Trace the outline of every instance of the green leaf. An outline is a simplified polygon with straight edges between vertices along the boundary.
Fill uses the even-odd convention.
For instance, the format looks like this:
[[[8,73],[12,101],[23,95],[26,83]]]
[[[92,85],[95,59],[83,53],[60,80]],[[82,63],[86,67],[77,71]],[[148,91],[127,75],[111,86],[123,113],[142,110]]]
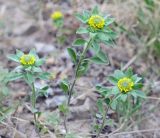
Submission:
[[[87,28],[81,27],[77,29],[76,33],[79,34],[84,34],[89,32]]]
[[[103,96],[106,98],[109,98],[112,94],[113,96],[111,88],[105,87],[98,85],[97,87],[96,85],[96,90]]]
[[[30,54],[36,56],[37,56],[36,51],[35,49],[31,49],[29,53]]]
[[[68,106],[64,103],[62,104],[58,106],[60,107],[58,107],[61,112],[65,114],[66,114],[70,111],[69,110]]]
[[[85,19],[88,19],[90,16],[90,12],[88,10],[84,10],[83,13],[83,17],[84,15]]]
[[[100,119],[102,118],[102,115],[98,113],[96,113],[96,117]]]
[[[93,57],[92,56],[89,60],[94,63],[99,64],[107,64],[102,60],[100,60],[102,59],[96,56]]]
[[[128,68],[125,73],[126,76],[130,78],[131,76],[132,78],[133,73],[132,68]]]
[[[33,107],[30,111],[33,113],[38,113],[38,109],[34,108]],[[31,98],[32,98],[32,97],[31,96]]]
[[[2,114],[0,116],[0,122],[1,124],[3,120],[10,117],[15,111],[15,107],[7,107],[9,108],[1,109],[2,111],[1,110]]]
[[[100,47],[98,43],[94,41],[92,41],[92,47],[91,47],[97,55],[98,52],[99,54],[100,48]]]
[[[111,89],[113,90],[111,90],[113,95],[116,95],[120,93],[119,88],[116,86]]]
[[[13,72],[9,73],[9,74],[6,79],[8,80],[6,81],[12,81],[23,78],[24,75],[22,73],[18,73]]]
[[[42,69],[38,67],[33,67],[32,70],[34,72],[40,72],[38,73],[42,72]]]
[[[121,94],[120,98],[124,103],[127,99],[127,94]]]
[[[76,39],[73,43],[73,46],[81,46],[85,45],[86,42],[87,41],[81,38]]]
[[[109,61],[107,55],[101,51],[99,51],[96,56],[90,58],[91,61],[97,64],[109,64]]]
[[[44,91],[45,91],[49,89],[49,86],[44,86],[44,87],[40,89]]]
[[[68,53],[70,56],[73,62],[76,63],[77,59],[76,52],[71,48],[67,48]]]
[[[151,8],[155,7],[154,6],[154,0],[144,0],[147,5]]]
[[[107,119],[106,121],[106,125],[113,127],[114,125],[115,124],[113,119]]]
[[[129,93],[136,99],[137,99],[137,93],[133,90]]]
[[[50,76],[50,73],[46,72],[42,72],[44,73],[40,73],[38,76],[38,78],[42,79],[43,80],[48,80]]]
[[[109,105],[111,101],[110,98],[105,98],[104,102],[108,105]]]
[[[103,102],[102,99],[98,99],[97,102],[97,106],[100,113],[103,114],[104,112],[103,106]]]
[[[110,91],[110,89],[106,87],[104,87],[100,85],[96,85],[96,90],[100,92],[106,91]]]
[[[117,102],[118,104],[117,100],[112,99],[114,100],[111,102],[111,108],[114,110],[116,110],[117,106]]]
[[[113,76],[109,76],[108,78],[109,82],[110,82],[115,85],[117,85],[118,81],[118,79]]]
[[[103,53],[105,52],[99,51],[97,55],[97,57],[98,57],[104,62],[107,64],[109,64],[109,62],[107,54]]]
[[[97,34],[97,37],[102,41],[109,41],[110,39],[111,38],[107,37],[107,34],[102,32],[101,32]]]
[[[69,90],[69,84],[67,80],[63,80],[62,82],[61,80],[60,87],[64,92],[68,92]]]
[[[95,6],[92,11],[92,14],[96,15],[100,13],[99,12],[98,6]]]
[[[137,83],[143,79],[140,77],[139,78],[137,74],[134,75],[130,78],[136,83]]]
[[[107,26],[113,23],[115,20],[114,18],[107,18],[106,21],[105,25]]]
[[[74,15],[77,17],[76,18],[83,23],[86,23],[87,22],[87,18],[84,16],[78,13]]]
[[[30,84],[34,82],[35,80],[34,76],[30,73],[28,71],[26,75],[27,78],[26,78]]]
[[[54,20],[53,23],[57,28],[59,28],[63,27],[64,22],[63,17],[62,19]]]
[[[2,96],[5,95],[3,96],[8,96],[9,94],[9,89],[8,89],[6,84],[4,83],[5,84],[1,83],[1,88],[0,93],[1,91],[3,95],[0,95]],[[1,97],[1,98],[2,98],[3,97]]]
[[[56,126],[60,124],[60,119],[61,121],[59,114],[56,112],[49,112],[44,114],[47,114],[45,115],[46,117],[46,123],[50,125]]]
[[[10,55],[6,57],[11,60],[19,63],[19,57],[16,55]]]
[[[37,59],[35,65],[36,66],[40,66],[44,64],[45,60],[46,59]]]
[[[118,80],[126,76],[125,75],[121,70],[116,70],[114,73],[114,77],[118,79]]]
[[[69,132],[69,133],[66,134],[64,138],[77,138],[78,136],[74,133]]]
[[[115,47],[116,45],[115,41],[110,39],[111,40],[106,41],[104,40],[102,41],[105,45],[106,46],[108,47],[109,46]]]
[[[88,69],[89,65],[89,61],[85,59],[86,60],[83,60],[76,75],[78,76],[76,77],[80,77],[86,73]]]
[[[142,98],[146,98],[146,96],[144,92],[137,90],[135,90],[130,93],[134,96],[137,96]]]
[[[135,85],[134,83],[133,89],[140,89],[144,86],[143,85],[142,83],[136,83]]]
[[[16,50],[16,56],[19,58],[25,54],[21,51],[17,49]]]

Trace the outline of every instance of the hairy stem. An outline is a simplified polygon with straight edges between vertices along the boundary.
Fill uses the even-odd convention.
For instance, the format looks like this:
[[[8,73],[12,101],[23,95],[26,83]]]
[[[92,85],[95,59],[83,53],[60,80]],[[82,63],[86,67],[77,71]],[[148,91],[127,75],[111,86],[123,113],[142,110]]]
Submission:
[[[35,111],[36,107],[36,91],[34,83],[32,83],[31,87],[32,85],[32,94],[31,98],[32,102],[32,107]],[[34,110],[33,116],[34,114],[34,119],[36,130],[38,134],[39,137],[41,138],[40,134],[39,133],[38,123],[37,120],[36,113]]]
[[[64,114],[64,127],[66,132],[68,132],[67,123],[67,116],[68,115]]]
[[[90,38],[87,44],[83,50],[82,54],[81,55],[77,65],[76,68],[74,75],[73,83],[71,85],[70,89],[68,93],[68,97],[67,106],[69,107],[73,93],[73,90],[78,77],[78,71],[82,62],[85,57],[86,53],[90,46],[90,44],[92,40],[92,38]],[[67,125],[67,116],[65,113],[64,118],[64,125],[66,132],[68,132]]]
[[[82,54],[81,55],[78,63],[75,71],[74,78],[73,82],[70,89],[68,93],[69,93],[68,102],[68,107],[70,104],[71,98],[73,93],[73,89],[75,85],[78,75],[78,71],[82,62],[85,57],[87,50],[88,50],[92,39],[90,37],[90,39],[87,44],[83,50]]]
[[[99,138],[100,134],[102,131],[102,130],[104,127],[106,121],[106,117],[108,112],[109,106],[108,106],[105,113],[103,114],[103,118],[102,123],[98,132],[96,136],[96,138]]]

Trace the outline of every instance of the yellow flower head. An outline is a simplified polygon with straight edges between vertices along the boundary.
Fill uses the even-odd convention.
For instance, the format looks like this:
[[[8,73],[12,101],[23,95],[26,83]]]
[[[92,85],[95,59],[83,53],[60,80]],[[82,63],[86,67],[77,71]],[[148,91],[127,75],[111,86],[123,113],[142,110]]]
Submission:
[[[20,57],[20,63],[23,65],[33,65],[34,64],[36,59],[35,60],[35,56],[28,54],[24,54],[24,55]]]
[[[105,23],[105,19],[102,17],[98,15],[92,15],[89,19],[88,23],[90,27],[94,28],[95,29],[102,29],[104,27]]]
[[[134,85],[133,81],[129,78],[125,77],[121,79],[118,81],[118,88],[119,88],[121,92],[125,92],[126,93],[132,90]]]
[[[56,20],[63,18],[63,14],[59,11],[55,11],[55,12],[51,14],[51,19]]]

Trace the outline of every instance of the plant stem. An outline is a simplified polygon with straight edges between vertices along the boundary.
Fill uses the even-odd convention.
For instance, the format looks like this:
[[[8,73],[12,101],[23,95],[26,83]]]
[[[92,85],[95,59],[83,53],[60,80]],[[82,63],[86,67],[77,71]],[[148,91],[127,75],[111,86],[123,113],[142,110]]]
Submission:
[[[81,63],[83,60],[90,45],[91,40],[92,41],[91,37],[87,44],[83,50],[82,54],[81,55],[78,63],[76,68],[73,82],[70,89],[68,93],[69,93],[68,102],[68,107],[70,105],[70,101],[73,93],[73,89],[75,85],[78,75],[78,71],[80,67]]]
[[[105,113],[104,115],[103,113],[103,118],[101,126],[97,134],[96,138],[99,138],[101,132],[104,127],[106,121],[106,117],[108,112],[109,107],[108,105]]]
[[[68,115],[64,114],[64,126],[66,133],[68,132],[67,123],[67,116]]]
[[[34,83],[32,83],[31,87],[32,85],[32,94],[31,98],[32,102],[32,106],[33,110],[37,109],[36,108],[36,92]],[[37,121],[36,112],[34,111],[33,116],[34,114],[34,119],[36,130],[39,136],[40,137],[41,137],[39,133],[38,122]]]
[[[69,107],[70,106],[70,102],[73,94],[73,90],[78,77],[78,71],[82,62],[85,57],[86,53],[89,48],[90,44],[92,40],[92,38],[90,38],[87,44],[83,50],[82,54],[81,55],[77,65],[76,68],[74,75],[73,83],[72,84],[68,93],[69,97],[68,96],[67,106]],[[66,132],[68,132],[67,125],[67,116],[65,113],[64,118],[64,125]]]

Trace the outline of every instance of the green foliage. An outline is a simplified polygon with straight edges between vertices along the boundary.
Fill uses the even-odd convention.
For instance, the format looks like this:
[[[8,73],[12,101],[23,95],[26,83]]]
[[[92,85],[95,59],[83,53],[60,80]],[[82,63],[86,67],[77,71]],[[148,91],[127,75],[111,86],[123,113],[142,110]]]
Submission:
[[[89,36],[88,40],[80,38],[76,39],[73,43],[74,46],[84,46],[83,49],[83,53],[82,51],[81,55],[76,54],[75,50],[71,48],[68,48],[68,52],[72,60],[76,66],[78,66],[77,70],[77,74],[78,76],[82,76],[86,72],[89,67],[90,62],[91,63],[102,64],[109,64],[109,60],[107,54],[101,49],[100,44],[103,43],[108,46],[114,44],[114,40],[116,37],[117,36],[115,32],[110,27],[114,21],[114,19],[109,17],[110,16],[103,16],[103,15],[99,13],[99,11],[98,7],[96,7],[90,12],[86,10],[83,11],[82,14],[78,13],[76,14],[76,18],[81,21],[84,25],[83,27],[78,28],[76,33],[79,34],[88,34]],[[92,28],[92,27],[88,25],[88,22],[92,15],[99,15],[103,17],[105,21],[105,24],[103,28],[96,30]],[[94,54],[92,57],[86,58],[86,53],[89,49],[92,50],[93,50]],[[79,63],[80,62],[82,63]]]
[[[98,99],[97,101],[97,105],[98,109],[101,114],[104,114],[103,101],[102,99]]]
[[[7,69],[4,69],[1,65],[0,70],[0,122],[4,121],[4,120],[10,116],[11,116],[11,115],[15,110],[15,108],[14,107],[10,107],[4,106],[3,102],[4,102],[7,97],[8,95],[9,97],[9,90],[7,86],[8,82],[8,77],[9,73]]]
[[[44,63],[44,59],[40,59],[36,53],[36,52],[33,48],[28,54],[24,54],[22,51],[18,50],[16,50],[16,54],[14,55],[9,55],[8,57],[9,59],[18,63],[20,64],[8,75],[7,80],[9,81],[13,81],[19,79],[23,79],[30,87],[32,91],[31,98],[30,97],[32,106],[31,111],[34,115],[34,122],[35,126],[39,133],[40,129],[41,130],[44,132],[46,132],[47,131],[46,127],[45,127],[39,122],[37,120],[41,114],[41,112],[37,109],[36,108],[36,101],[39,95],[40,96],[48,96],[47,94],[48,86],[45,86],[41,88],[35,88],[35,81],[38,79],[42,79],[44,80],[49,79],[50,75],[49,73],[42,71],[42,70],[40,66]]]
[[[113,120],[106,120],[107,113],[110,108],[115,111],[119,116],[120,118],[121,116],[125,119],[122,120],[126,120],[127,119],[141,107],[143,98],[146,98],[145,94],[141,90],[141,89],[143,86],[141,82],[142,78],[137,75],[138,74],[133,74],[132,69],[130,68],[125,71],[117,70],[115,70],[114,74],[108,77],[108,79],[113,86],[106,87],[99,85],[96,86],[96,88],[100,95],[101,95],[97,102],[98,111],[99,111],[98,117],[103,120],[102,124],[95,124],[94,127],[97,133],[97,137],[99,137],[100,133],[106,124],[107,125],[113,126],[114,123]],[[128,90],[126,91],[125,92],[126,89],[122,89],[122,86]],[[118,85],[122,82],[123,82],[122,85],[123,86]],[[127,88],[131,87],[130,89]]]
[[[154,8],[155,5],[154,0],[144,0],[145,3],[148,9],[152,11],[153,9],[154,11],[155,6]]]
[[[51,113],[46,113],[46,124],[51,125],[56,127],[57,126],[60,124],[60,115],[57,113],[53,113],[55,112]]]
[[[76,63],[77,61],[77,56],[75,50],[71,48],[67,48],[68,53],[70,56],[73,62]]]
[[[77,135],[74,133],[67,133],[65,137],[66,138],[77,138]]]
[[[112,26],[115,20],[108,15],[100,13],[100,12],[97,6],[91,11],[84,10],[81,14],[79,13],[76,14],[76,18],[84,24],[78,28],[76,32],[78,34],[84,34],[84,35],[83,38],[78,38],[73,42],[73,46],[78,46],[71,48],[72,47],[67,48],[68,53],[70,57],[74,64],[74,69],[73,77],[71,82],[67,79],[62,80],[59,86],[67,96],[68,100],[58,106],[58,113],[47,113],[46,116],[47,116],[45,124],[53,126],[56,132],[59,124],[61,124],[60,115],[62,115],[64,119],[64,128],[66,129],[65,138],[75,138],[78,136],[68,131],[66,123],[68,118],[70,102],[73,95],[75,91],[74,87],[78,78],[86,74],[88,70],[91,63],[102,64],[108,65],[109,63],[108,55],[105,52],[101,46],[102,43],[106,46],[113,46],[117,35]],[[96,130],[97,135],[96,137],[98,138],[104,126],[107,125],[113,126],[114,123],[112,119],[106,119],[108,111],[110,108],[118,114],[122,115],[128,118],[141,107],[142,99],[146,98],[146,94],[140,90],[144,86],[141,82],[143,79],[136,74],[134,74],[131,68],[130,68],[125,71],[115,70],[114,74],[108,77],[108,81],[113,85],[108,87],[105,86],[97,85],[96,88],[100,95],[97,101],[97,106],[98,112],[95,114],[97,118],[102,120],[101,124],[94,123],[94,130]],[[47,90],[50,89],[48,85],[43,86],[40,88],[36,88],[34,85],[37,79],[48,80],[50,76],[49,72],[44,72],[41,67],[44,63],[44,59],[39,58],[34,49],[27,53],[28,57],[21,50],[16,50],[16,54],[7,56],[9,59],[13,61],[18,63],[18,65],[12,72],[8,73],[8,71],[0,67],[0,85],[1,89],[0,92],[1,102],[8,93],[8,90],[6,86],[9,81],[13,81],[19,79],[24,80],[30,87],[32,91],[31,98],[31,102],[32,106],[31,111],[34,115],[34,123],[37,129],[37,130],[41,130],[45,133],[49,131],[41,122],[38,122],[38,118],[43,114],[36,107],[36,101],[39,96],[48,96]],[[148,47],[155,45],[155,51],[160,51],[159,38],[159,24],[154,24],[153,20],[148,20],[147,24],[144,20],[145,11],[140,10],[138,18],[143,27],[149,23],[150,24],[149,28],[145,28],[149,37],[146,39],[144,39]],[[0,122],[13,112],[12,108],[3,108],[0,103]],[[154,13],[155,4],[153,0],[144,0],[149,13]],[[63,24],[63,17],[52,21],[57,28],[62,28]],[[88,50],[93,50],[93,55],[89,58],[87,54]],[[82,51],[77,52],[77,51],[81,45]],[[118,85],[122,80],[122,84]],[[94,21],[94,18],[99,19]],[[126,79],[128,82],[123,81]],[[84,37],[85,35],[88,37]]]
[[[74,46],[81,46],[85,45],[86,41],[83,39],[80,38],[76,39],[73,43]]]
[[[0,92],[0,101],[3,100],[4,96],[7,96],[9,93],[9,91],[7,87],[8,80],[7,79],[9,73],[7,69],[5,69],[2,67],[0,67],[0,89],[1,87]]]
[[[109,60],[108,57],[104,52],[100,51],[99,51],[94,57],[90,58],[90,61],[97,64],[107,64],[105,65],[109,64]]]
[[[62,18],[54,20],[53,21],[53,25],[57,27],[58,29],[63,27],[64,23],[64,19]]]
[[[124,72],[119,70],[116,70],[113,75],[109,76],[108,79],[113,85],[112,87],[108,87],[98,86],[96,87],[98,92],[104,97],[104,101],[107,105],[111,106],[112,109],[116,110],[119,103],[128,104],[128,102],[132,102],[127,99],[132,100],[128,97],[133,97],[134,101],[136,101],[140,98],[146,98],[145,93],[140,90],[143,86],[141,82],[139,82],[143,79],[139,77],[138,78],[137,74],[133,74],[132,70],[130,69],[128,69],[128,70]],[[126,77],[131,79],[133,81],[134,85],[130,91],[126,92],[121,91],[118,86],[118,81],[123,78],[127,78]],[[110,101],[111,102],[107,103],[105,101],[106,97],[108,99],[109,97]]]
[[[61,112],[64,114],[68,114],[69,110],[68,105],[67,107],[66,103],[64,103],[60,105],[59,106],[60,113]]]
[[[50,75],[49,73],[45,72],[44,73],[40,67],[44,63],[44,59],[40,59],[36,53],[34,49],[33,49],[28,53],[34,56],[35,58],[35,64],[31,66],[32,65],[22,65],[20,61],[20,58],[24,55],[25,55],[22,51],[16,50],[16,54],[14,55],[10,55],[7,57],[11,60],[16,62],[20,64],[20,65],[15,68],[11,73],[8,78],[11,81],[19,79],[23,79],[30,85],[37,79],[42,79],[44,80],[49,79]]]
[[[160,34],[160,22],[159,18],[160,12],[160,2],[157,0],[144,0],[144,4],[145,6],[139,8],[137,15],[137,20],[138,18],[139,23],[137,27],[138,32],[136,32],[136,36],[140,36],[140,39],[139,39],[141,42],[145,47],[145,54],[151,53],[154,56],[159,57],[160,53],[160,42],[159,38]],[[148,52],[149,51],[151,52]]]
[[[86,73],[89,67],[89,60],[86,59],[82,60],[82,61],[79,68],[78,68],[76,76],[79,78],[80,77]]]
[[[63,80],[62,82],[61,80],[60,86],[62,90],[66,93],[68,93],[70,85],[69,87],[69,85],[68,80]]]
[[[90,32],[86,29],[88,28],[81,27],[77,29],[76,33],[79,34],[85,34]]]
[[[69,48],[67,49],[70,56],[72,60],[75,65],[75,69],[74,74],[73,83],[70,83],[62,81],[60,85],[64,92],[68,92],[68,97],[67,106],[63,103],[60,107],[59,105],[59,110],[65,114],[66,116],[69,111],[67,107],[70,105],[70,100],[72,96],[74,91],[74,87],[77,79],[83,75],[87,73],[87,71],[89,68],[90,63],[103,64],[109,64],[109,60],[107,55],[103,50],[100,45],[102,43],[108,46],[113,45],[115,40],[117,36],[115,32],[111,29],[111,26],[114,21],[114,19],[109,17],[108,15],[103,15],[99,13],[99,10],[97,6],[96,7],[95,6],[91,12],[85,10],[81,13],[83,14],[77,13],[75,17],[85,25],[79,27],[76,32],[78,34],[84,34],[89,35],[89,36],[88,40],[85,36],[85,39],[80,38],[76,39],[73,43],[73,46],[84,46],[81,48],[83,48],[82,52],[77,52],[73,48]],[[103,120],[106,116],[105,107],[103,104],[104,100],[108,105],[110,102],[110,100],[107,96],[105,100],[99,99],[97,102],[97,104],[99,111],[102,114]],[[91,57],[87,57],[86,55],[88,50],[92,50],[93,51],[93,55]],[[102,128],[102,127],[96,124],[95,127],[100,132]],[[91,18],[96,18],[99,17],[98,21]],[[90,25],[89,22],[90,20],[93,20]],[[103,122],[102,126],[104,126],[106,122]],[[99,24],[99,20],[100,18],[100,22]],[[67,133],[66,138],[68,135]],[[66,122],[66,120],[63,121]]]
[[[15,111],[15,107],[5,107],[2,105],[0,105],[0,123],[1,123],[6,119],[10,117]]]

